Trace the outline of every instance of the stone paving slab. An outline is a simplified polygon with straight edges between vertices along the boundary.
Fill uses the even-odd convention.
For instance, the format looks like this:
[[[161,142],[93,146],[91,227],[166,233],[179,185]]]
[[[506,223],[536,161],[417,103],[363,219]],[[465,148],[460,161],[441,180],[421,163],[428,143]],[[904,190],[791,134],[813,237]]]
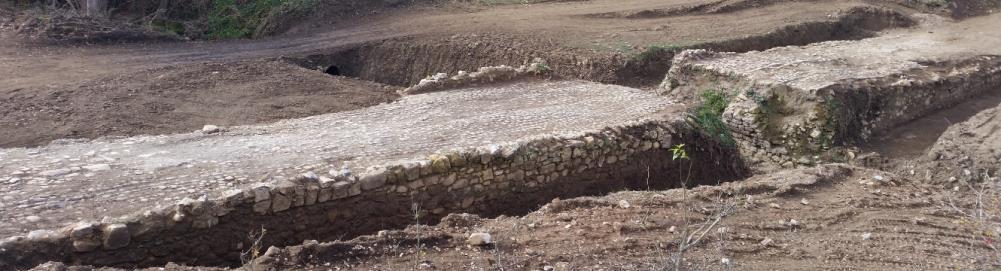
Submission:
[[[450,91],[408,96],[399,101],[358,110],[283,121],[271,124],[224,128],[216,133],[197,132],[182,134],[56,142],[46,147],[0,149],[0,237],[24,233],[30,230],[60,227],[79,220],[96,220],[123,215],[148,207],[171,204],[184,197],[197,198],[204,195],[247,186],[261,181],[290,178],[308,171],[322,175],[364,170],[371,166],[404,161],[446,150],[469,148],[497,148],[504,143],[562,134],[574,135],[632,121],[663,118],[665,111],[680,112],[682,107],[661,96],[637,89],[579,81],[526,81],[500,86],[473,87]]]

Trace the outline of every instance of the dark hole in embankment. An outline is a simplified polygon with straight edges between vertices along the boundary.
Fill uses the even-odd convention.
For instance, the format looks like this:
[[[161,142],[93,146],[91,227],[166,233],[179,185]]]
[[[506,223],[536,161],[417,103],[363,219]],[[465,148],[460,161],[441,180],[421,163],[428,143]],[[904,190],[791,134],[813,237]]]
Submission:
[[[340,76],[341,74],[341,72],[339,68],[335,65],[331,65],[327,68],[326,68],[324,72],[327,74],[335,76]]]

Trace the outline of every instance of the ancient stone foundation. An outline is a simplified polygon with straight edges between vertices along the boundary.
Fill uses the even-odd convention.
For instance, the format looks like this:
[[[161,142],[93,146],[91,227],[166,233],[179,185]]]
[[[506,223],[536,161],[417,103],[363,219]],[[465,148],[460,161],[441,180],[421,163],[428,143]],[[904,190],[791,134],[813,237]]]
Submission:
[[[689,169],[696,183],[714,183],[744,177],[747,171],[735,153],[692,131],[681,121],[651,121],[635,122],[575,136],[552,136],[535,138],[508,144],[438,153],[413,162],[373,167],[360,175],[345,171],[332,178],[308,172],[290,180],[261,184],[246,190],[232,190],[213,198],[185,199],[176,204],[106,221],[82,222],[56,231],[38,230],[24,236],[12,237],[0,242],[0,270],[28,268],[47,261],[104,266],[152,266],[172,262],[196,265],[238,265],[242,253],[267,247],[298,244],[306,240],[337,240],[420,222],[431,223],[450,213],[467,212],[484,215],[515,214],[526,212],[553,199],[601,193],[618,190],[674,187]],[[685,144],[692,161],[672,161],[668,148],[677,144]]]
[[[963,101],[986,91],[996,91],[1001,85],[1001,58],[994,56],[972,57],[963,61],[919,63],[912,61],[887,61],[885,68],[857,67],[846,64],[845,71],[829,78],[812,77],[812,70],[839,65],[837,60],[817,56],[818,60],[796,61],[795,56],[765,60],[765,56],[778,54],[769,51],[745,54],[717,53],[701,50],[691,50],[678,55],[674,66],[662,86],[669,94],[696,104],[701,102],[699,96],[706,91],[719,91],[728,97],[729,104],[722,117],[746,156],[753,158],[753,162],[790,167],[814,164],[820,160],[818,154],[835,146],[860,142],[914,119]],[[735,70],[734,63],[743,63],[740,69],[752,69],[744,66],[768,66],[767,72]],[[838,47],[840,43],[827,43],[815,47]],[[810,47],[791,49],[810,52]],[[768,61],[780,63],[769,66]]]

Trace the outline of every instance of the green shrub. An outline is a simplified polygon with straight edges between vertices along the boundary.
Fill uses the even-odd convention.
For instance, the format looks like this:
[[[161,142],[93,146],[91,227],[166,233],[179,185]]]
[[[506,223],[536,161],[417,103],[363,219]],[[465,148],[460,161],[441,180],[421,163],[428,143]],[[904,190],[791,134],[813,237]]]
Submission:
[[[184,25],[178,22],[167,20],[163,20],[157,19],[159,20],[153,20],[150,25],[154,31],[169,33],[176,35],[181,36],[185,35],[186,29]]]
[[[702,104],[695,108],[692,117],[694,121],[702,131],[716,138],[725,145],[730,146],[736,145],[731,132],[726,124],[722,119],[722,115],[729,103],[729,99],[724,92],[715,90],[708,90],[702,93]]]
[[[680,51],[681,47],[674,45],[652,45],[647,47],[644,51],[640,52],[633,56],[634,61],[648,61],[658,56],[671,52]]]
[[[291,14],[300,16],[315,7],[318,0],[212,0],[212,10],[208,16],[209,36],[222,39],[252,37],[256,35],[259,27],[279,17]]]
[[[840,131],[844,131],[846,129],[844,119],[851,118],[844,107],[843,104],[836,100],[833,97],[824,102],[824,107],[825,111],[823,115],[823,123],[820,129],[821,132],[820,139],[821,148],[826,149],[835,145],[837,140],[836,136]]]

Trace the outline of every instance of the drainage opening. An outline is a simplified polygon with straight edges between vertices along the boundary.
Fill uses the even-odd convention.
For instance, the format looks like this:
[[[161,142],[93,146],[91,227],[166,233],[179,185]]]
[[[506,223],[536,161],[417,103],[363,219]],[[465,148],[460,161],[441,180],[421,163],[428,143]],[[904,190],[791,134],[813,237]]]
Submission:
[[[340,76],[341,75],[341,71],[340,70],[336,65],[332,65],[328,67],[327,67],[324,72],[327,74],[336,76]]]

